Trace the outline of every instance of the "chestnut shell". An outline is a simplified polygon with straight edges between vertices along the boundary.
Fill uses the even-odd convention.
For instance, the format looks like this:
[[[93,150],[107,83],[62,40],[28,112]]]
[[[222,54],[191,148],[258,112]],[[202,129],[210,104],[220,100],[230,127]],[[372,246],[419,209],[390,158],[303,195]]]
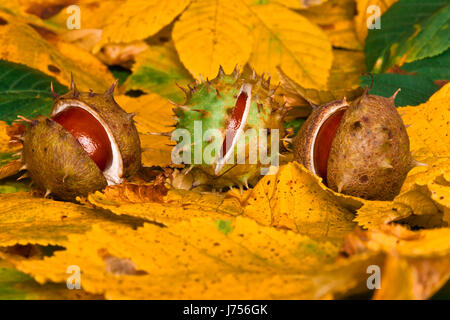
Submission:
[[[98,167],[92,160],[73,135],[59,124],[51,119],[43,116],[40,116],[33,120],[26,132],[24,138],[24,143],[22,155],[27,168],[28,174],[34,183],[42,190],[48,190],[57,197],[64,200],[74,200],[77,195],[84,196],[91,192],[106,187],[107,181]]]
[[[314,162],[314,148],[315,140],[322,124],[330,115],[339,110],[346,109],[332,142],[327,163],[327,176],[323,177],[329,187],[334,190],[346,194],[372,200],[392,200],[399,192],[408,172],[414,165],[414,161],[411,157],[409,139],[403,122],[394,105],[395,96],[388,98],[368,94],[367,89],[363,95],[348,105],[345,99],[331,102],[315,109],[304,124],[293,141],[294,151],[294,159],[302,164],[314,174],[318,174]]]

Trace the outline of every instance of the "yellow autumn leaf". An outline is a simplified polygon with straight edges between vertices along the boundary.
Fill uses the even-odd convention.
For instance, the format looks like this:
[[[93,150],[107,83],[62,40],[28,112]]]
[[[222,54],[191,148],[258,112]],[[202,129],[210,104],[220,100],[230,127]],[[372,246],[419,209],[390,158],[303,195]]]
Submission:
[[[66,250],[55,252],[54,256],[43,260],[21,261],[15,266],[20,270],[31,275],[40,283],[51,281],[58,283],[66,281],[66,265],[68,261],[79,266],[83,274],[83,288],[88,292],[105,295],[108,299],[234,299],[282,299],[329,298],[365,283],[365,270],[370,263],[379,263],[380,259],[373,255],[364,255],[342,260],[332,264],[338,254],[337,247],[328,242],[318,242],[293,232],[261,226],[247,218],[239,217],[230,225],[203,218],[177,223],[165,229],[152,224],[147,224],[135,231],[108,228],[100,225],[94,225],[92,231],[84,235],[72,235]]]
[[[353,50],[362,50],[363,48],[356,36],[354,21],[352,20],[345,20],[336,22],[330,25],[321,26],[324,31],[328,36],[331,42],[334,47],[343,48]]]
[[[274,3],[286,6],[287,7],[294,9],[303,9],[316,6],[317,6],[329,0],[277,0],[271,0],[267,1],[264,2],[267,2]],[[252,0],[247,0],[248,3],[253,3],[256,1]]]
[[[360,87],[360,76],[365,72],[364,57],[363,52],[342,50],[333,50],[334,60],[327,86],[328,90],[345,93],[338,98],[341,98],[350,92]]]
[[[413,231],[399,224],[381,225],[379,229],[373,229],[366,232],[359,231],[348,236],[344,248],[353,248],[360,252],[384,253],[386,257],[384,264],[377,264],[381,267],[381,287],[374,295],[373,299],[428,299],[446,283],[450,276],[449,268],[450,258],[450,228],[444,228],[428,229]]]
[[[40,18],[52,12],[52,10],[46,10],[46,9],[60,5],[62,5],[61,0],[51,0],[47,1],[41,0],[9,0],[7,1],[1,1],[0,6],[0,10],[13,16],[15,20],[24,23],[29,23],[35,26],[41,27],[54,32],[59,29],[57,27],[46,23]]]
[[[269,73],[276,82],[280,81],[276,68],[279,66],[288,76],[307,88],[325,89],[333,59],[330,41],[321,29],[299,14],[279,5],[264,4],[248,6],[252,16],[255,21],[254,42],[252,53],[249,63],[260,73],[264,72]]]
[[[445,181],[444,183],[433,182],[428,184],[428,189],[431,193],[431,198],[440,206],[444,208],[442,209],[450,209],[450,187],[448,184],[450,181],[446,180]]]
[[[405,124],[412,124],[407,129],[410,140],[410,146],[413,157],[423,164],[414,168],[409,173],[402,187],[400,194],[404,194],[411,190],[416,190],[430,197],[429,193],[431,193],[431,198],[439,208],[440,213],[443,213],[444,207],[448,208],[448,201],[446,198],[446,190],[450,181],[450,138],[448,130],[448,120],[450,116],[450,84],[447,84],[437,92],[425,103],[415,107],[406,107],[398,108]]]
[[[82,290],[67,290],[67,284],[59,284],[49,283],[45,285],[41,285],[32,278],[27,275],[22,273],[14,268],[13,264],[1,259],[0,260],[0,299],[5,300],[13,300],[17,299],[26,300],[34,300],[38,299],[45,300],[63,300],[67,299],[82,300],[90,300],[101,299],[103,296],[89,294]],[[2,255],[0,251],[0,256]]]
[[[442,212],[435,203],[430,198],[426,192],[416,189],[401,194],[392,201],[365,201],[363,206],[357,211],[357,215],[355,219],[359,225],[367,229],[379,228],[390,223],[402,221],[411,227],[429,228],[444,226]]]
[[[108,43],[126,43],[147,38],[155,34],[165,26],[171,23],[189,4],[190,0],[169,1],[147,0],[128,0],[117,8],[111,16],[106,21],[101,40],[94,49],[94,52],[98,52],[102,46]]]
[[[10,143],[11,137],[8,135],[7,130],[8,130],[10,126],[5,122],[4,121],[0,121],[0,153],[9,153],[14,152],[20,149],[22,145],[18,144],[14,144]]]
[[[305,10],[298,11],[312,22],[320,26],[328,36],[334,47],[355,50],[362,50],[363,47],[357,38],[354,21],[354,15],[356,14],[353,0],[330,0],[320,5],[312,7]]]
[[[450,277],[450,255],[443,259],[439,258],[416,259],[399,257],[395,255],[389,255],[383,267],[383,276],[381,280],[381,289],[376,291],[374,295],[374,300],[410,300],[427,299],[432,296],[435,292],[447,282]]]
[[[80,30],[91,29],[102,29],[108,25],[108,18],[116,15],[116,11],[124,1],[120,0],[83,0],[81,1],[77,1],[77,5],[80,9]],[[67,22],[68,20],[74,12],[69,9],[71,5],[68,5],[63,8],[55,15],[46,20],[45,22],[50,25],[55,25],[59,27],[60,31],[67,31]],[[68,4],[64,1],[60,1],[63,5]],[[71,31],[77,31],[76,29]]]
[[[374,17],[375,19],[378,12],[380,16],[393,4],[399,0],[356,0],[357,14],[354,19],[355,23],[355,28],[357,36],[360,42],[364,44],[366,38],[368,33],[368,27],[374,23]]]
[[[119,217],[98,212],[92,209],[68,202],[61,202],[34,196],[29,193],[21,192],[7,194],[0,194],[0,201],[2,205],[0,209],[0,223],[2,226],[0,230],[0,246],[9,246],[17,244],[64,245],[67,241],[67,235],[77,233],[83,233],[89,230],[92,224],[103,222],[113,225],[121,225],[130,229],[137,224],[134,220],[128,217]]]
[[[173,106],[164,98],[156,94],[148,94],[135,98],[123,95],[115,97],[118,104],[129,113],[136,113],[134,119],[140,136],[142,152],[142,162],[144,166],[159,166],[163,167],[171,164],[171,153],[174,143],[168,136],[151,134],[148,132],[155,133],[162,133],[171,131],[175,122],[172,118],[173,114],[172,110]]]
[[[420,161],[426,163],[426,158],[450,158],[450,137],[448,119],[450,119],[450,82],[438,91],[426,102],[420,105],[413,107],[408,106],[398,108],[398,112],[402,115],[403,122],[407,125],[411,125],[406,129],[410,138],[411,150],[415,158]]]
[[[334,100],[339,100],[346,96],[347,101],[351,101],[362,94],[362,89],[360,86],[360,76],[365,72],[364,61],[364,55],[362,52],[342,50],[333,50],[334,59],[327,85],[326,90],[319,90],[306,88],[297,83],[294,79],[289,78],[281,67],[278,71],[281,78],[281,82],[287,98],[293,101],[298,101],[304,99],[316,105],[321,105]]]
[[[401,225],[391,224],[378,229],[370,230],[367,234],[368,241],[367,246],[370,250],[375,251],[393,252],[404,257],[415,258],[425,258],[450,257],[450,228],[446,227],[442,228],[426,229],[416,231],[412,231]]]
[[[3,179],[9,177],[18,173],[23,164],[19,159],[20,157],[19,153],[22,145],[19,141],[12,143],[11,138],[12,132],[7,131],[11,131],[11,127],[4,121],[0,121],[0,179]],[[19,134],[19,132],[16,133]]]
[[[0,27],[0,58],[10,61],[27,65],[32,68],[38,69],[44,73],[54,77],[62,84],[70,85],[71,72],[76,81],[78,88],[87,91],[90,89],[98,91],[108,89],[114,80],[112,75],[104,65],[88,52],[74,45],[60,41],[56,41],[48,42],[39,35],[33,28],[26,24],[19,22],[12,16],[0,11],[0,17],[7,22]],[[9,41],[12,37],[16,41]]]
[[[247,9],[240,0],[220,0],[213,2],[206,0],[197,0],[192,3],[175,24],[172,36],[181,61],[193,76],[198,79],[202,76],[211,79],[215,77],[221,64],[226,72],[231,72],[236,65],[244,65],[250,57],[253,32]]]
[[[317,177],[313,175],[302,166],[294,161],[280,168],[276,175],[269,175],[260,180],[253,190],[248,193],[246,201],[245,215],[264,225],[290,229],[309,236],[315,239],[326,239],[336,242],[340,242],[346,233],[350,232],[355,228],[354,216],[349,210],[341,206],[337,197],[324,186]]]
[[[401,204],[396,204],[395,202],[381,201],[372,201],[370,202],[366,202],[364,206],[357,211],[357,215],[355,221],[361,226],[367,229],[376,228],[387,224],[400,219],[408,217],[412,214],[412,210],[408,206]]]
[[[314,23],[324,26],[330,25],[337,22],[349,20],[354,18],[355,13],[354,0],[328,0],[320,5],[311,7],[306,9],[299,10],[300,13]]]
[[[243,213],[243,209],[237,199],[233,198],[227,198],[224,194],[200,193],[191,191],[171,189],[161,201],[156,201],[140,197],[136,194],[136,189],[128,188],[125,186],[114,187],[119,192],[112,192],[107,189],[104,193],[96,192],[88,196],[88,201],[96,207],[104,209],[118,215],[126,215],[136,217],[150,221],[169,225],[174,222],[178,221],[187,220],[198,217],[209,217],[219,219],[230,219]],[[127,193],[123,197],[121,193]]]

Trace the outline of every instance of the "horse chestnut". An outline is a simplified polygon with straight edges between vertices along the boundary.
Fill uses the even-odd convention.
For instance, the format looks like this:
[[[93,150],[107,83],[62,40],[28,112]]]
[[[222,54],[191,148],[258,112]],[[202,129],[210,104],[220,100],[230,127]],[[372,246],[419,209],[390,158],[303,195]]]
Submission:
[[[61,97],[52,91],[55,101],[50,117],[40,116],[33,120],[29,120],[30,125],[24,135],[22,157],[24,164],[23,168],[28,170],[28,175],[36,186],[46,191],[46,195],[51,193],[62,200],[73,200],[80,195],[84,195],[103,188],[107,185],[117,184],[137,173],[141,165],[141,153],[139,136],[133,121],[134,114],[128,114],[114,101],[113,92],[116,83],[108,90],[102,94],[90,92],[79,92],[72,79],[71,90]]]
[[[78,107],[69,107],[69,108],[55,116],[53,120],[60,124],[74,136],[91,158],[97,165],[102,172],[105,169],[106,165],[112,161],[112,154],[111,143],[105,130],[101,124],[87,111]]]
[[[398,194],[409,170],[416,165],[409,148],[409,139],[404,124],[394,105],[395,94],[389,98],[368,94],[368,89],[363,95],[350,104],[344,99],[328,103],[315,109],[304,124],[293,142],[294,148],[294,158],[313,173],[321,177],[328,186],[336,191],[351,195],[373,200],[391,200]]]

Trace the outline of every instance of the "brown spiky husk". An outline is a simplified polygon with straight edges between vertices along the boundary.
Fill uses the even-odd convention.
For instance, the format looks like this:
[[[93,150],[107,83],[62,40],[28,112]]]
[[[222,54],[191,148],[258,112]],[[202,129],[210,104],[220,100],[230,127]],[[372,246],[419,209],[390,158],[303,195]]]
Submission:
[[[362,96],[353,102],[345,113],[332,143],[328,161],[327,179],[329,187],[337,191],[367,199],[386,200],[392,200],[399,192],[408,172],[412,167],[413,160],[411,156],[409,139],[403,122],[394,105],[394,97],[386,98],[368,94],[367,90]]]
[[[312,139],[317,135],[318,129],[317,124],[324,121],[332,114],[338,110],[349,106],[345,98],[341,100],[336,100],[315,108],[303,125],[301,127],[298,133],[292,142],[293,146],[294,159],[305,166],[310,172],[315,172],[314,165],[314,160],[310,151],[314,148],[315,139]]]
[[[63,200],[73,201],[77,195],[84,196],[91,192],[104,188],[107,184],[106,180],[102,173],[79,143],[69,132],[56,122],[44,116],[38,116],[30,125],[24,136],[24,144],[22,156],[30,177],[34,183],[41,189]]]
[[[131,115],[125,112],[115,101],[113,97],[112,90],[109,90],[103,94],[88,92],[80,92],[73,86],[69,92],[58,97],[55,101],[51,115],[54,116],[57,106],[61,104],[70,105],[75,99],[77,103],[82,103],[100,116],[110,128],[116,141],[122,156],[123,166],[123,177],[132,177],[137,173],[141,166],[141,147],[138,133]],[[115,88],[113,84],[112,89]]]

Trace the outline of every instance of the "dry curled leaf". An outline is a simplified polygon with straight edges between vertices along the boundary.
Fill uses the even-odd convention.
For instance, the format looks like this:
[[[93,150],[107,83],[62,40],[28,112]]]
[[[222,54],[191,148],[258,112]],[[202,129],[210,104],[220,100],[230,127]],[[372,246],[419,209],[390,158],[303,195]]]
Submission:
[[[207,217],[229,219],[242,214],[243,210],[238,200],[234,198],[229,198],[222,194],[210,193],[199,193],[192,191],[170,189],[162,200],[159,193],[155,200],[153,193],[154,190],[149,191],[152,193],[151,197],[143,197],[139,195],[139,191],[148,187],[138,187],[132,188],[119,186],[119,187],[108,190],[104,193],[96,192],[88,196],[89,202],[95,206],[107,210],[118,215],[128,215],[167,225],[177,221],[188,220],[197,217]]]
[[[162,173],[155,178],[154,183],[150,184],[136,184],[128,183],[110,186],[106,187],[104,191],[104,195],[108,198],[112,200],[128,203],[157,202],[162,202],[165,195],[167,195],[167,189],[165,186],[165,177]]]

